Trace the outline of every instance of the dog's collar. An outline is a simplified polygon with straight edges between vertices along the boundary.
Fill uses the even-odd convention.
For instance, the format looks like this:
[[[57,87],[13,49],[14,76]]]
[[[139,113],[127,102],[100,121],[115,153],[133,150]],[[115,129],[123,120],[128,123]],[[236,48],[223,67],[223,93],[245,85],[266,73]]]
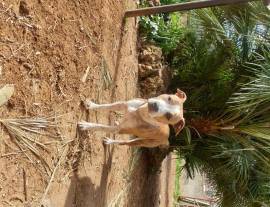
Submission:
[[[176,137],[175,131],[172,125],[169,125],[169,130],[170,128],[169,133],[169,141],[170,143],[173,139],[177,138]]]
[[[169,130],[170,128],[169,132],[169,136],[168,141],[169,139],[169,145],[172,146],[179,146],[180,144],[180,139],[178,135],[176,135],[175,130],[172,125],[169,125]]]

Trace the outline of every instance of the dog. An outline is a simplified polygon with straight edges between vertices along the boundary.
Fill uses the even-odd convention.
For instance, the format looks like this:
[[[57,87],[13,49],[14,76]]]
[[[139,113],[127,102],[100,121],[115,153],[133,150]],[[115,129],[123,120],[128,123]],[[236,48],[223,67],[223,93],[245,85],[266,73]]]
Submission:
[[[109,145],[110,144],[126,145],[130,146],[145,147],[151,148],[161,146],[168,146],[170,141],[168,141],[170,130],[169,125],[173,126],[176,135],[178,135],[185,125],[185,120],[183,116],[183,104],[186,100],[186,94],[178,88],[176,94],[163,94],[157,97],[148,99],[135,99],[127,101],[111,103],[112,104],[97,104],[89,100],[84,102],[84,106],[89,110],[98,110],[121,111],[126,111],[120,123],[113,126],[104,125],[104,124],[93,123],[82,121],[78,123],[79,130],[103,131],[109,133],[128,134],[135,136],[129,140],[116,140],[104,137],[104,143]]]

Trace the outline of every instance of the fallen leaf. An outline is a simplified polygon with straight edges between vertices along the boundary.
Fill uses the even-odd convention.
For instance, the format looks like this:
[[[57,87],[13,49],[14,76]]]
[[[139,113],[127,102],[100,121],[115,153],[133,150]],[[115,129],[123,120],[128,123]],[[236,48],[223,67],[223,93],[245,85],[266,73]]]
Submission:
[[[14,85],[12,84],[8,84],[6,85],[0,89],[0,106],[1,106],[7,102],[13,94],[14,92]]]

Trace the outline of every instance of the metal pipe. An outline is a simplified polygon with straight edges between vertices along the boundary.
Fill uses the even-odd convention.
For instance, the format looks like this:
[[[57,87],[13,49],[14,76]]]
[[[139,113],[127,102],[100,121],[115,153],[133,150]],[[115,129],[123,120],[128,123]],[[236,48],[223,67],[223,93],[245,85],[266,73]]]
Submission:
[[[184,11],[196,9],[211,7],[218,6],[222,6],[232,4],[246,3],[252,1],[259,1],[257,0],[202,0],[204,1],[199,1],[183,3],[173,4],[169,5],[152,7],[137,9],[133,10],[129,10],[125,12],[125,17],[129,17],[146,16],[154,14],[163,13],[173,12],[180,11]],[[265,2],[267,1],[268,2],[270,0],[264,0]]]

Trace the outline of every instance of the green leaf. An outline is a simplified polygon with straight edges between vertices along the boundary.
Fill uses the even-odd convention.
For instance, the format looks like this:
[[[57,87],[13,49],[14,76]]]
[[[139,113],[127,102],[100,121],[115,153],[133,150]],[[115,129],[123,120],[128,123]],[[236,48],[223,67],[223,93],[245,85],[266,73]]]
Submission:
[[[185,134],[186,132],[185,136],[186,134],[185,139],[185,140],[187,144],[191,144],[191,133],[189,128],[187,127],[183,128],[185,129]]]
[[[254,137],[266,139],[270,140],[270,122],[267,126],[267,124],[261,125],[256,124],[252,125],[245,126],[243,127],[239,127],[240,132]]]

